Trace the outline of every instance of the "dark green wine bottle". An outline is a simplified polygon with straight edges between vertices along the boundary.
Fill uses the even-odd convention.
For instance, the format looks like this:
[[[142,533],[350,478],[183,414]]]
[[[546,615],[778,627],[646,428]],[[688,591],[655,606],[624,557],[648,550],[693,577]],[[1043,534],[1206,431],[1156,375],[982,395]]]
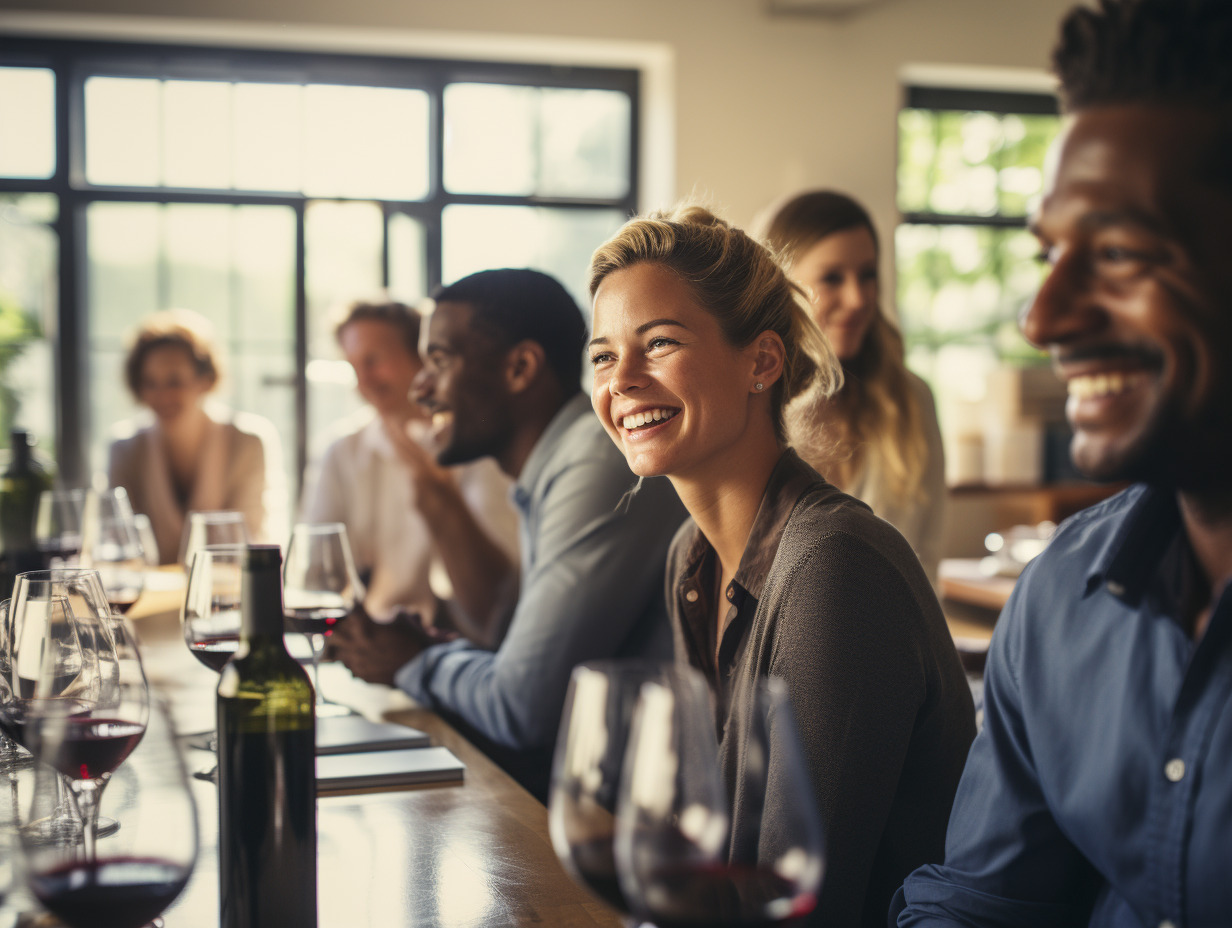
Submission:
[[[312,928],[317,925],[317,884],[315,762],[315,695],[305,670],[285,651],[279,550],[278,546],[252,545],[245,552],[241,595],[242,625],[239,648],[222,671],[217,693],[220,907],[222,928]]]
[[[51,478],[33,455],[31,435],[24,429],[13,429],[10,436],[10,460],[0,479],[0,600],[9,598],[17,574],[46,566],[37,546],[34,529],[35,516],[41,491],[51,488]]]

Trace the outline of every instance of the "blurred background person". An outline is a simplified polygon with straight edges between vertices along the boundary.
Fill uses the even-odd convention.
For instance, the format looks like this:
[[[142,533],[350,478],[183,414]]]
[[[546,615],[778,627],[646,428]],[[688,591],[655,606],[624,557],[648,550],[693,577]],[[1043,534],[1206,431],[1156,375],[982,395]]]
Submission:
[[[187,514],[191,511],[232,510],[242,512],[251,540],[265,540],[286,506],[281,502],[280,449],[275,429],[267,420],[255,415],[234,411],[207,399],[220,380],[220,364],[208,320],[189,310],[169,310],[148,316],[134,335],[124,366],[125,381],[136,401],[154,414],[152,424],[139,418],[120,423],[109,453],[108,478],[111,486],[125,488],[135,511],[149,517],[161,564],[177,561]]]
[[[497,575],[512,575],[517,559],[517,516],[509,500],[510,482],[491,458],[481,458],[425,479],[426,469],[438,469],[430,450],[430,414],[410,398],[412,383],[423,367],[417,350],[422,319],[413,307],[385,299],[350,303],[334,330],[345,359],[355,371],[358,391],[368,406],[343,424],[347,432],[327,447],[316,478],[305,497],[304,520],[345,523],[356,564],[368,587],[364,607],[376,619],[389,619],[401,608],[431,620],[438,609],[430,579],[432,561],[440,556],[433,533],[450,530],[444,519],[433,518],[437,494],[459,493],[488,540],[487,551],[470,554],[492,560]],[[469,634],[475,630],[466,618],[477,609],[464,589],[448,589],[447,572],[439,571],[437,593],[452,592],[456,600],[452,618]],[[484,638],[483,643],[493,647],[500,642]]]
[[[772,212],[765,237],[786,265],[790,277],[806,289],[815,319],[828,337],[844,371],[844,385],[836,396],[794,406],[789,420],[790,439],[803,458],[835,485],[869,504],[875,513],[893,524],[909,542],[935,584],[941,551],[946,501],[944,453],[932,394],[926,383],[906,368],[902,335],[881,307],[878,236],[867,211],[848,195],[832,191],[812,191],[795,196]]]

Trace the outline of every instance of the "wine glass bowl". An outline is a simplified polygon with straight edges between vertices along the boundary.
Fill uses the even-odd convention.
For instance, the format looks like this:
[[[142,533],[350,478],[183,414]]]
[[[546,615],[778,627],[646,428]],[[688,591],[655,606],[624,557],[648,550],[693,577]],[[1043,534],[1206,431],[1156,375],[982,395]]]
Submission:
[[[652,662],[607,660],[587,662],[575,667],[571,675],[554,758],[548,805],[550,837],[563,867],[574,880],[618,912],[630,913],[617,877],[613,848],[616,804],[619,793],[622,763],[632,715],[643,682],[664,679],[670,665]]]
[[[144,589],[146,564],[144,551],[127,492],[122,488],[115,488],[96,495],[87,507],[83,530],[82,565],[98,570],[110,608],[124,614],[134,605]]]
[[[244,545],[249,541],[247,529],[242,513],[231,510],[191,511],[186,519],[180,552],[179,563],[187,569],[191,567],[192,557],[196,550],[203,547],[219,545]]]
[[[319,684],[319,665],[326,641],[336,627],[364,598],[364,588],[355,567],[345,526],[341,523],[300,524],[294,526],[287,549],[283,572],[283,607],[287,630],[304,634],[310,645],[318,716],[350,714],[350,710],[323,698]]]
[[[34,897],[63,923],[71,928],[139,928],[152,922],[180,893],[192,872],[197,852],[197,815],[165,708],[158,707],[150,715],[145,738],[113,776],[111,793],[116,798],[107,811],[123,819],[123,827],[105,842],[101,854],[83,854],[81,846],[70,843],[51,844],[31,839],[23,829],[21,842],[27,882]],[[49,792],[35,788],[29,818],[45,814],[38,804]],[[47,730],[43,746],[54,753],[56,732]],[[53,768],[40,766],[38,776],[49,777]]]
[[[706,684],[697,674],[677,669],[667,681],[650,681],[642,686],[629,737],[616,822],[615,854],[620,885],[635,915],[663,928],[698,926],[752,928],[798,924],[815,909],[824,863],[820,825],[784,688],[777,681],[737,687],[732,694],[734,713],[726,737],[740,737],[739,764],[724,772],[719,766],[714,717]],[[771,828],[764,828],[761,812],[769,807],[779,810]]]
[[[71,566],[77,562],[82,548],[83,520],[87,505],[87,491],[83,489],[45,490],[40,495],[36,514],[35,531],[36,544],[46,560],[46,565],[51,568]]]
[[[241,585],[244,550],[243,545],[212,545],[196,550],[190,567],[184,604],[181,616],[183,633],[188,648],[202,664],[215,672],[220,672],[238,646],[241,624]]]

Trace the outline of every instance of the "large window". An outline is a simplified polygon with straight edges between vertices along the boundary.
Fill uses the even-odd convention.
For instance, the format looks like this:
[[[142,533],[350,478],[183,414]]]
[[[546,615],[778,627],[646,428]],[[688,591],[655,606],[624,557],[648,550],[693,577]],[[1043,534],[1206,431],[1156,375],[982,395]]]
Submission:
[[[637,207],[637,72],[125,44],[11,39],[0,50],[0,422],[31,427],[56,454],[67,482],[80,482],[99,466],[113,423],[136,412],[119,376],[126,336],[146,313],[169,307],[191,308],[211,319],[225,357],[224,401],[270,418],[281,432],[291,487],[334,423],[356,407],[350,369],[338,359],[329,322],[340,303],[384,289],[415,302],[438,284],[490,266],[530,266],[555,274],[582,304],[588,255]]]
[[[912,87],[899,117],[898,205],[904,221],[896,229],[897,299],[911,366],[933,385],[946,438],[951,481],[1030,478],[1037,452],[1042,477],[1057,476],[1046,471],[1048,432],[1059,412],[1054,377],[1028,370],[1043,359],[1019,334],[1017,318],[1038,287],[1042,276],[1035,239],[1026,229],[1028,215],[1042,191],[1044,155],[1060,127],[1056,99],[1050,95],[976,92]]]

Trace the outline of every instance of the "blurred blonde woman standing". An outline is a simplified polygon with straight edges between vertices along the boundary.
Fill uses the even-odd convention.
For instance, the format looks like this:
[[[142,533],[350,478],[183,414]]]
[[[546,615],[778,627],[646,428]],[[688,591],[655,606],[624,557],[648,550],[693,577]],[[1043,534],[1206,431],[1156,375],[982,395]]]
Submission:
[[[874,511],[895,526],[911,544],[934,584],[940,559],[946,504],[944,453],[932,395],[927,385],[905,367],[902,335],[881,307],[878,236],[867,211],[848,195],[832,191],[812,191],[795,196],[774,211],[764,237],[808,295],[814,319],[829,338],[844,370],[844,386],[835,396],[794,407],[789,418],[789,434],[800,455],[835,485],[869,504]]]
[[[915,555],[900,534],[865,505],[826,482],[788,446],[784,421],[786,404],[799,396],[832,394],[842,381],[838,361],[806,310],[800,293],[764,247],[703,209],[694,207],[631,221],[596,251],[591,263],[593,407],[606,430],[637,476],[667,475],[690,515],[673,540],[665,575],[676,657],[704,673],[716,697],[719,760],[732,800],[732,848],[756,847],[767,860],[786,849],[793,811],[783,779],[783,740],[771,734],[766,814],[750,814],[749,717],[739,711],[763,677],[784,680],[800,726],[804,757],[828,839],[827,876],[809,926],[883,926],[892,893],[917,862],[941,859],[949,810],[975,726],[971,697],[936,597]]]

